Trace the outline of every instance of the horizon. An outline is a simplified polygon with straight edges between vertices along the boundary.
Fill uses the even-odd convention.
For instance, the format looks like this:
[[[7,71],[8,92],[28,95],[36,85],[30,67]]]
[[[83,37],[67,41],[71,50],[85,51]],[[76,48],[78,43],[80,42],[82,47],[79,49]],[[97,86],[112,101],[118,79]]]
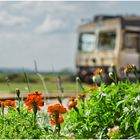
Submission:
[[[20,73],[25,71],[26,72],[36,73],[36,70],[32,68],[23,68],[25,67],[21,68],[23,67],[19,68],[21,67],[17,68],[16,67],[14,68],[10,68],[0,67],[0,71],[3,73]],[[63,72],[62,73],[66,71],[71,73],[75,73],[76,71],[74,69],[66,68],[62,68],[64,69],[57,70],[51,69],[53,70],[46,70],[48,69],[44,70],[38,70],[39,73],[58,73],[61,72],[59,73]]]

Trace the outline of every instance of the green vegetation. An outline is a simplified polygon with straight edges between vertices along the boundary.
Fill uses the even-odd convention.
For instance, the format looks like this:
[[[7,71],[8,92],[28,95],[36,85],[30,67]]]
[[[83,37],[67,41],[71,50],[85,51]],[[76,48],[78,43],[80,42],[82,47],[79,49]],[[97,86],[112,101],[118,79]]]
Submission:
[[[28,139],[26,138],[35,139],[87,139],[140,139],[140,85],[138,79],[137,70],[134,65],[128,65],[124,70],[126,78],[126,81],[118,81],[115,71],[109,73],[109,77],[112,79],[112,83],[110,85],[106,85],[103,80],[102,70],[100,69],[96,71],[96,74],[93,79],[94,85],[88,89],[85,85],[83,85],[77,76],[75,85],[81,89],[80,94],[76,97],[71,97],[68,101],[68,103],[64,102],[61,99],[59,95],[57,98],[59,103],[51,105],[49,103],[45,104],[44,99],[40,93],[36,91],[29,94],[27,98],[23,101],[20,97],[20,91],[16,89],[17,97],[17,101],[8,100],[0,101],[0,138],[3,139]],[[136,78],[135,82],[131,83],[129,77],[130,71]],[[100,84],[97,80],[97,76],[99,78]]]
[[[9,88],[6,83],[0,83],[0,92],[4,91],[9,93],[10,92],[12,91],[13,92],[15,92],[15,89],[18,88],[23,92],[28,92],[27,84],[25,83],[14,83],[16,82],[12,83],[11,81],[10,86],[10,91],[9,90]],[[63,83],[64,91],[69,92],[75,92],[76,90],[76,84],[73,82],[65,82]],[[54,83],[50,82],[46,82],[46,86],[48,90],[48,92],[58,92],[57,84],[56,82]],[[30,83],[30,88],[31,86],[32,91],[38,90],[39,91],[44,91],[44,89],[42,84],[41,82],[39,83]]]
[[[20,115],[18,109],[9,107],[8,112],[2,115],[2,109],[1,107],[0,124],[0,138],[24,138],[24,139],[28,138],[32,138],[32,139],[36,138],[40,139],[41,138],[67,138],[86,139],[93,138],[99,139],[118,138],[129,139],[127,138],[139,139],[140,137],[140,83],[132,83],[125,81],[127,82],[119,82],[116,84],[112,83],[111,85],[107,86],[102,83],[100,87],[96,86],[91,87],[88,91],[83,85],[83,94],[78,97],[80,98],[74,98],[68,103],[67,112],[63,115],[64,119],[64,123],[62,123],[60,132],[56,134],[55,126],[51,126],[51,123],[49,122],[49,118],[52,119],[48,114],[46,109],[44,110],[38,111],[36,118],[36,125],[34,125],[34,111],[26,111],[25,105],[21,102]],[[87,96],[87,98],[84,97]],[[18,101],[17,103],[18,107]]]
[[[18,74],[14,73],[16,74],[0,74],[0,83],[1,83],[5,82],[4,83],[8,80],[11,82],[23,83],[26,82],[25,76],[24,74],[16,73]],[[38,75],[36,74],[30,73],[26,73],[28,77],[30,83],[36,83],[40,82],[40,79]],[[43,77],[45,81],[56,82],[57,76],[59,75],[55,74],[42,74]],[[70,75],[68,74],[61,74],[61,77],[63,81],[69,81],[70,79],[69,80]]]
[[[73,134],[74,138],[78,139],[81,138],[87,139],[91,138],[100,139],[98,138],[105,139],[112,138],[127,139],[129,138],[140,139],[140,88],[140,84],[133,83],[121,83],[121,82],[116,85],[114,83],[110,84],[112,85],[106,86],[103,84],[99,87],[96,89],[92,91],[83,91],[90,94],[91,96],[83,102],[84,101],[79,101],[77,107],[79,111],[79,113],[77,113],[73,108],[65,117],[65,121],[63,129],[65,130],[65,133],[69,133]]]
[[[5,74],[1,74],[0,77],[0,92],[9,92],[13,93],[14,92],[16,88],[18,88],[23,92],[28,92],[28,87],[25,76],[24,74],[11,74],[7,75]],[[56,74],[42,74],[43,80],[45,84],[48,91],[49,92],[58,92],[58,75]],[[39,76],[36,74],[27,73],[27,76],[29,81],[29,85],[32,91],[38,90],[39,91],[43,91],[45,90],[41,80]],[[71,81],[70,80],[70,76],[68,74],[62,73],[61,75],[61,79],[62,85],[64,89],[65,92],[75,92],[76,90],[76,86],[75,82]]]
[[[25,106],[21,105],[20,115],[17,110],[11,107],[8,108],[8,113],[5,115],[0,115],[0,138],[3,139],[24,139],[28,138],[29,139],[34,139],[39,138],[41,139],[46,137],[44,136],[48,134],[48,132],[45,128],[46,127],[48,128],[50,127],[47,127],[47,124],[44,126],[43,125],[43,118],[44,120],[48,119],[46,115],[43,113],[41,114],[42,120],[42,122],[40,122],[40,125],[39,124],[33,125],[33,121],[30,120],[33,120],[33,113],[31,111],[27,111],[25,110]],[[41,127],[44,127],[44,128],[41,128]],[[38,115],[39,117],[39,114]]]

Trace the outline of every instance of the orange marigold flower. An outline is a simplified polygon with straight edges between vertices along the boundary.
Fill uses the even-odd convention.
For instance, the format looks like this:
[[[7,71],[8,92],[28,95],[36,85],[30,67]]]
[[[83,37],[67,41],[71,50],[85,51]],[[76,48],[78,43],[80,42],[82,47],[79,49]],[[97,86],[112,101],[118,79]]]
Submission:
[[[68,106],[68,109],[75,108],[78,103],[77,102],[75,97],[72,97],[69,99],[70,103]]]
[[[26,105],[27,106],[28,106],[27,110],[30,110],[34,108],[35,109],[40,110],[40,107],[44,106],[44,102],[42,98],[41,93],[40,93],[36,91],[36,92],[29,94],[28,96],[24,101],[24,102]]]
[[[98,69],[93,73],[96,75],[101,75],[103,73],[103,69]]]
[[[56,104],[49,106],[47,110],[47,112],[51,113],[49,114],[51,115],[60,114],[64,114],[66,112],[66,108],[59,104]]]
[[[84,101],[86,96],[86,95],[82,93],[78,95],[78,98]]]
[[[135,65],[128,64],[125,68],[124,71],[125,73],[129,73],[127,72],[135,70],[137,69]]]
[[[77,101],[75,101],[71,102],[68,106],[68,109],[70,109],[74,107],[78,104]]]
[[[70,101],[74,101],[75,99],[75,97],[72,97],[68,100]]]
[[[0,101],[0,107],[2,107],[2,101]]]
[[[86,97],[86,95],[82,93],[77,96],[79,97],[77,98],[82,99]]]
[[[99,86],[95,85],[87,89],[90,91],[92,91],[98,88],[98,87]]]
[[[9,100],[5,100],[4,103],[4,107],[9,107],[10,106],[16,108],[16,106],[15,101]]]
[[[62,116],[60,116],[58,120],[59,125],[60,124],[64,122],[64,120]],[[53,117],[51,120],[51,125],[55,125],[56,123],[56,121]]]

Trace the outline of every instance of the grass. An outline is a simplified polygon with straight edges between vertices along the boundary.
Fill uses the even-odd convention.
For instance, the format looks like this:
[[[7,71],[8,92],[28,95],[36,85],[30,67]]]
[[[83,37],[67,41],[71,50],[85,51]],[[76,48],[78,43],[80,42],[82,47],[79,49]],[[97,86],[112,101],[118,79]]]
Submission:
[[[23,74],[0,74],[0,93],[6,92],[7,93],[15,93],[15,89],[18,88],[20,89],[20,91],[25,93],[28,92],[28,87],[26,83],[25,75]],[[58,93],[60,92],[57,85],[57,79],[58,75],[56,74],[43,74],[44,81],[46,85],[46,87],[49,93]],[[37,74],[31,74],[27,73],[28,79],[29,79],[30,87],[31,91],[35,91],[35,90],[43,92],[45,92],[42,82],[40,78]],[[64,92],[70,92],[68,93],[76,92],[77,90],[76,83],[71,81],[70,80],[70,75],[68,74],[61,74],[62,85],[64,89]],[[88,87],[88,85],[83,85],[86,87]]]
[[[8,93],[10,92],[14,92],[16,88],[18,88],[23,92],[28,92],[27,84],[25,83],[21,83],[13,82],[8,84],[11,86],[9,86],[5,83],[0,83],[0,93],[4,92],[8,92]],[[64,92],[76,92],[76,86],[75,82],[63,82],[63,85],[62,85],[64,89]],[[58,92],[59,90],[58,91],[57,83],[53,82],[46,82],[46,85],[48,92]],[[44,90],[43,86],[41,82],[37,82],[39,83],[30,83],[31,90],[34,91],[36,90],[41,91],[43,92]],[[86,87],[88,87],[88,85],[83,85]]]

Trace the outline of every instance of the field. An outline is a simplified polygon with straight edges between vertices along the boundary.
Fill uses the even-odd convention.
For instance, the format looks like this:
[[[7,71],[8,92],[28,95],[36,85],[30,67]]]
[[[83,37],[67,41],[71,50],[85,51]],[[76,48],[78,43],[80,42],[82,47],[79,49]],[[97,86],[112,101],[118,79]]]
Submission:
[[[33,91],[38,91],[45,92],[47,90],[50,93],[56,92],[60,92],[60,90],[58,84],[57,74],[48,74],[42,75],[44,79],[44,84],[45,82],[46,89],[44,87],[42,81],[38,75],[34,74],[28,74],[29,86],[32,92]],[[24,74],[9,74],[8,76],[3,74],[4,75],[0,75],[0,93],[4,92],[9,93],[15,93],[15,89],[18,88],[19,88],[21,92],[28,92],[28,85],[25,78]],[[62,86],[64,90],[64,92],[68,93],[75,92],[76,92],[76,88],[77,89],[75,81],[71,81],[68,74],[62,74],[61,79]],[[88,88],[89,86],[90,85],[84,84],[84,86]]]
[[[7,92],[12,92],[10,91],[14,92],[16,88],[18,88],[23,92],[28,92],[27,84],[25,83],[17,83],[13,82],[15,83],[10,83],[10,87],[6,85],[8,84],[4,83],[0,83],[0,92],[4,91]],[[63,85],[64,91],[67,92],[75,92],[76,90],[76,84],[73,82],[64,82]],[[47,83],[46,81],[46,85],[48,92],[57,92],[59,91],[56,83],[49,82]],[[44,91],[44,89],[42,83],[30,83],[31,90],[34,91],[36,90],[40,91]]]
[[[2,74],[4,75],[0,75],[0,91],[11,92],[15,91],[16,88],[18,88],[22,91],[27,92],[28,90],[28,86],[24,74],[11,74],[7,75]],[[58,90],[57,75],[53,74],[49,74],[47,75],[43,75],[44,80],[46,87],[49,93],[50,92],[57,92]],[[28,74],[29,85],[32,91],[36,90],[43,91],[44,91],[44,88],[41,80],[39,76],[35,74]],[[68,75],[63,75],[61,78],[62,85],[65,91],[69,92],[74,91],[75,91],[76,87],[74,82],[70,82],[68,78]]]

